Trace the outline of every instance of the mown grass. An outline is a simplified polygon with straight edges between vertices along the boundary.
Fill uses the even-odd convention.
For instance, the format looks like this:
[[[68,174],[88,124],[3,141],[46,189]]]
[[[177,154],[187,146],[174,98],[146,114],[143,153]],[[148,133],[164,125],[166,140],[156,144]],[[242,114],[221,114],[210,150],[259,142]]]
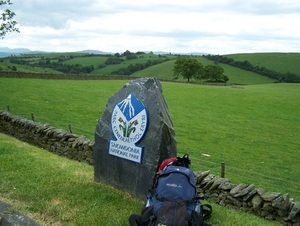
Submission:
[[[300,164],[300,160],[296,157],[300,146],[298,141],[300,121],[297,116],[300,111],[299,86],[286,84],[246,86],[238,88],[220,87],[209,87],[185,85],[178,86],[170,83],[163,86],[173,91],[175,95],[165,92],[166,99],[170,109],[171,116],[173,120],[180,152],[192,153],[196,169],[209,169],[219,176],[221,162],[226,162],[226,175],[233,182],[253,183],[258,187],[262,187],[270,191],[279,191],[283,193],[289,193],[299,200],[299,181],[296,175],[300,173],[297,169]],[[210,157],[201,156],[208,153]]]
[[[226,163],[226,175],[234,183],[253,183],[258,187],[262,187],[269,191],[277,191],[283,193],[290,193],[293,198],[300,201],[300,181],[298,177],[300,173],[298,153],[300,149],[300,120],[299,115],[300,109],[299,84],[274,84],[227,87],[219,87],[163,82],[163,94],[167,102],[176,133],[178,154],[189,153],[194,161],[193,166],[195,170],[210,170],[214,175],[219,175],[221,161]],[[105,108],[108,98],[118,91],[127,81],[96,81],[17,79],[0,78],[0,109],[6,110],[8,105],[13,114],[21,115],[30,119],[33,112],[36,121],[47,123],[57,128],[68,130],[70,122],[74,133],[93,139],[97,122]],[[209,153],[210,157],[202,156]]]
[[[220,175],[220,162],[226,162],[226,176],[234,183],[252,183],[257,187],[261,187],[268,191],[287,193],[296,200],[300,199],[299,185],[300,163],[298,156],[300,148],[300,120],[299,115],[300,109],[299,84],[272,84],[226,87],[204,86],[199,85],[162,82],[163,88],[163,94],[167,102],[176,133],[178,155],[189,153],[192,159],[192,169],[199,171],[209,170],[216,175]],[[0,109],[6,109],[9,104],[12,113],[30,118],[31,113],[34,113],[36,121],[47,123],[56,127],[68,130],[68,123],[72,124],[74,133],[93,139],[93,135],[97,122],[105,108],[108,98],[115,93],[124,85],[127,81],[95,81],[16,79],[0,78]],[[202,155],[207,153],[210,157]]]
[[[142,205],[142,201],[132,198],[127,194],[101,183],[94,183],[93,178],[93,167],[86,164],[73,161],[51,154],[45,151],[0,134],[0,160],[1,164],[0,175],[0,187],[1,195],[5,200],[12,201],[15,208],[27,214],[44,225],[128,225],[128,216],[133,212],[139,212]]]
[[[300,62],[300,53],[252,53],[250,54],[245,53],[241,54],[229,54],[224,56],[234,59],[236,61],[243,61],[248,60],[251,64],[255,66],[264,67],[271,70],[277,71],[282,73],[286,73],[289,72],[294,73],[300,76],[300,67],[298,66]]]
[[[107,81],[80,81],[72,80],[68,81],[60,80],[18,79],[6,79],[0,78],[0,84],[1,90],[0,95],[1,105],[0,109],[5,109],[6,111],[8,105],[10,106],[12,113],[21,115],[27,118],[31,118],[31,113],[34,114],[36,121],[46,122],[58,128],[68,130],[69,123],[72,123],[73,132],[77,134],[83,134],[89,138],[93,138],[94,130],[97,122],[105,108],[106,103],[109,97],[115,93],[123,85],[125,81],[115,81],[111,82]]]
[[[75,225],[110,225],[115,226],[128,225],[128,217],[133,213],[140,213],[143,202],[134,198],[127,194],[102,183],[95,183],[93,180],[93,167],[86,164],[63,158],[0,133],[0,195],[0,199],[5,201],[11,203],[16,211],[20,211],[42,225],[48,226]],[[213,204],[213,214],[209,221],[213,226],[227,226],[238,225],[253,226],[266,225],[266,226],[279,225],[277,223],[264,220],[256,216],[237,211],[232,210]]]

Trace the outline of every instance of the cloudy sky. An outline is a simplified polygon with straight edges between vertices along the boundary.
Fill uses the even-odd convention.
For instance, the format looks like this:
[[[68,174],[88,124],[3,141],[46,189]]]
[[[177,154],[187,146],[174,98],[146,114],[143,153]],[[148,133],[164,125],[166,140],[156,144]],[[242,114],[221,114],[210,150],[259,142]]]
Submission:
[[[86,0],[10,0],[14,3],[8,8],[16,13],[16,18],[21,33],[11,33],[1,40],[0,47],[19,48],[27,48],[31,50],[39,50],[61,52],[77,51],[90,49],[116,53],[128,50],[132,52],[141,51],[162,51],[176,53],[184,53],[197,52],[215,54],[266,52],[300,52],[300,0]],[[1,6],[1,12],[8,6]]]

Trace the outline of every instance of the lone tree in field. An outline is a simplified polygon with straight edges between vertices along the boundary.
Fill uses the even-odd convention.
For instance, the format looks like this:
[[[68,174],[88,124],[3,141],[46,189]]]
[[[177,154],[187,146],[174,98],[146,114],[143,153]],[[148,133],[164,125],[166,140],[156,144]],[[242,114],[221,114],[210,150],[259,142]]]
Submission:
[[[173,70],[173,76],[176,77],[181,76],[184,78],[188,79],[188,81],[192,78],[197,79],[201,79],[201,78],[204,73],[204,69],[202,63],[200,63],[197,59],[193,58],[185,57],[180,57],[182,58],[178,58],[175,62]]]
[[[204,69],[205,72],[203,78],[212,81],[218,82],[219,81],[226,82],[230,79],[225,75],[223,75],[224,71],[224,70],[221,66],[217,65],[206,65]]]
[[[16,27],[17,23],[14,19],[14,17],[16,14],[8,9],[5,9],[3,13],[1,14],[0,19],[0,38],[4,38],[6,34],[7,34],[11,32],[20,32],[18,28]],[[12,4],[10,0],[0,0],[0,6],[5,5],[5,4],[10,5]]]

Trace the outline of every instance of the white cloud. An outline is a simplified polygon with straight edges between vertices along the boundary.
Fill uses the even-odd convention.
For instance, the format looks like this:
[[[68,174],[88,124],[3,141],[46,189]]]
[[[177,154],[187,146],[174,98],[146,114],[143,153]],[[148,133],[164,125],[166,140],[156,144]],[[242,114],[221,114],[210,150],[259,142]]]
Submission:
[[[243,52],[262,52],[267,51],[300,52],[300,32],[297,28],[297,23],[300,19],[300,2],[296,0],[267,0],[263,1],[255,0],[216,0],[212,1],[196,0],[183,1],[175,0],[91,0],[87,2],[78,0],[53,0],[49,1],[31,0],[24,0],[20,1],[14,0],[11,9],[16,12],[21,34],[10,34],[1,41],[1,47],[20,48],[28,48],[32,50],[61,51],[74,51],[86,49],[95,49],[103,51],[120,52],[127,50],[134,51],[142,51],[191,52],[204,52],[216,54]]]

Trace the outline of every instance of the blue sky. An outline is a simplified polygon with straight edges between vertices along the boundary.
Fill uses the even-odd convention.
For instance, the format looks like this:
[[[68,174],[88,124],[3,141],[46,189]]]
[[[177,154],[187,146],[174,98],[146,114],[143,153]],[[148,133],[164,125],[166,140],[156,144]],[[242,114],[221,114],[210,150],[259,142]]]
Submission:
[[[21,33],[13,33],[6,36],[1,42],[0,47],[19,48],[27,48],[31,50],[39,50],[61,52],[77,51],[91,49],[109,52],[140,51],[160,51],[182,53],[199,52],[217,54],[264,52],[300,52],[300,32],[298,28],[300,20],[300,0],[213,0],[209,1],[205,0],[116,0],[91,0],[87,1],[79,0],[12,0],[13,5],[8,7],[16,13],[16,19]],[[1,6],[0,11],[4,11],[5,7]]]

